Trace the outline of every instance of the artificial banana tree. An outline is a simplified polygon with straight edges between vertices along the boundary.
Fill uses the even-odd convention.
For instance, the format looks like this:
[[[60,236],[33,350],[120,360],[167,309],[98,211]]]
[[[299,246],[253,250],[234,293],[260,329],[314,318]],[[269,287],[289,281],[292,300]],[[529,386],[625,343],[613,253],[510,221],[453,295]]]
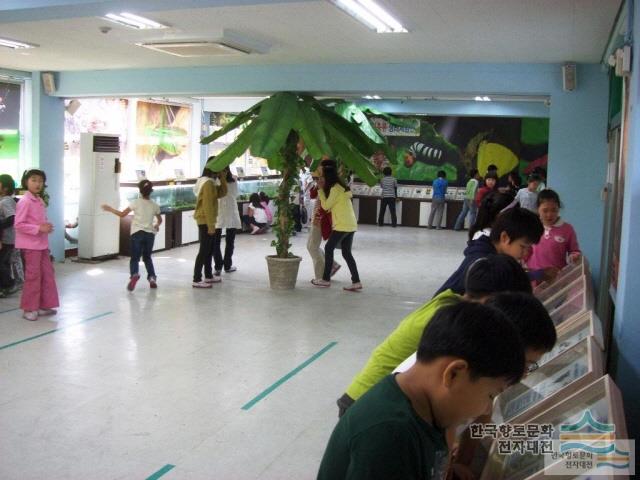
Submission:
[[[384,138],[375,131],[366,118],[358,117],[359,123],[350,121],[339,114],[331,107],[307,94],[287,92],[280,92],[271,96],[238,115],[226,126],[201,140],[203,144],[209,143],[231,131],[244,127],[238,137],[211,161],[206,166],[217,172],[230,164],[247,150],[254,156],[266,159],[270,168],[278,171],[283,175],[275,202],[278,208],[278,220],[274,228],[276,240],[272,243],[279,258],[291,257],[289,239],[293,231],[293,220],[291,212],[290,194],[304,165],[302,154],[305,150],[316,163],[324,157],[335,158],[370,186],[378,182],[378,172],[368,159],[377,151],[386,147]]]

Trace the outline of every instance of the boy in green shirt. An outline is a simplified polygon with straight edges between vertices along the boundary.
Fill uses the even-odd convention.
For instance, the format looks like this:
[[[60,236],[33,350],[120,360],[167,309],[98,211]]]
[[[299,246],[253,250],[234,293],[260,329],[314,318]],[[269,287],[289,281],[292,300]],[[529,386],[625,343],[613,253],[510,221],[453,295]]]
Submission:
[[[440,309],[426,327],[419,342],[416,364],[405,372],[385,378],[368,392],[340,419],[331,436],[321,463],[318,475],[318,480],[363,479],[371,480],[408,479],[444,479],[447,461],[447,448],[444,434],[445,429],[464,424],[469,418],[475,418],[491,411],[493,399],[506,388],[521,378],[525,368],[524,348],[515,326],[499,310],[476,303],[461,301],[457,304]]]
[[[516,260],[506,255],[490,255],[471,265],[466,274],[466,292],[464,296],[458,295],[449,290],[443,292],[403,319],[397,327],[372,353],[366,365],[353,379],[345,394],[337,401],[340,416],[356,400],[404,361],[408,357],[416,351],[422,332],[433,316],[440,308],[457,303],[463,299],[480,301],[497,292],[512,291],[531,293],[531,284],[525,272]]]

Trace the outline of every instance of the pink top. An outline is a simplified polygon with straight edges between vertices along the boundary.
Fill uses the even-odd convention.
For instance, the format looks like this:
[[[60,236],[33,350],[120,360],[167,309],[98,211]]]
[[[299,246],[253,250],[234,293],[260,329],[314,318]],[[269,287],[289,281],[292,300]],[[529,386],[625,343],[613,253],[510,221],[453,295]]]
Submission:
[[[269,223],[272,223],[273,219],[273,215],[271,211],[267,202],[261,201],[260,204],[262,205],[266,215]]]
[[[15,242],[15,248],[21,249],[40,250],[46,250],[49,248],[48,239],[48,234],[39,231],[40,225],[47,223],[46,210],[45,204],[41,198],[27,191],[17,204],[14,225],[16,237]]]
[[[573,228],[570,224],[559,219],[551,228],[546,227],[543,235],[538,244],[532,246],[532,253],[527,262],[527,267],[532,270],[542,269],[550,267],[562,268],[567,265],[567,255],[575,252],[580,253],[580,249],[578,243],[576,234]]]

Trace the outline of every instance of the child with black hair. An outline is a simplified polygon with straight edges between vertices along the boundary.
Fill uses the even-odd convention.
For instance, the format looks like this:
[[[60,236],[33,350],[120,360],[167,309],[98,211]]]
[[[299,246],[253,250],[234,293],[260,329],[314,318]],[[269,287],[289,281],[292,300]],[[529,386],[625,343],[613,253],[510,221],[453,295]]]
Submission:
[[[50,257],[48,237],[53,231],[53,225],[47,220],[45,203],[41,196],[46,184],[46,175],[44,171],[37,169],[28,170],[23,176],[21,183],[26,192],[16,207],[14,226],[16,234],[15,241],[15,248],[22,250],[24,261],[24,282],[20,305],[23,310],[23,317],[30,321],[35,321],[40,316],[47,316],[57,313],[55,308],[59,306],[59,302],[54,270]]]
[[[550,188],[539,192],[537,199],[537,207],[539,216],[544,226],[544,233],[538,244],[534,246],[530,256],[526,261],[527,266],[534,270],[550,268],[561,269],[565,267],[568,261],[575,262],[581,257],[581,253],[575,230],[570,224],[563,221],[559,214],[561,206],[559,195]]]
[[[475,199],[476,204],[479,208],[481,206],[483,198],[491,192],[498,192],[498,178],[497,173],[492,171],[485,176],[483,185],[478,188]]]
[[[470,241],[464,251],[464,259],[458,268],[445,282],[435,294],[435,296],[448,289],[450,289],[459,294],[464,294],[464,274],[468,266],[478,259],[488,255],[497,253],[510,255],[517,260],[523,259],[528,253],[531,245],[538,242],[543,232],[543,227],[538,217],[530,211],[516,207],[505,211],[498,216],[490,230],[484,230],[488,235],[482,235]]]
[[[458,231],[463,229],[465,220],[468,213],[469,217],[469,224],[471,228],[474,224],[476,219],[478,208],[477,204],[475,202],[475,197],[481,177],[479,175],[478,169],[473,168],[469,172],[469,179],[466,185],[465,198],[464,197],[463,208],[455,222],[454,230]]]
[[[444,434],[445,430],[465,423],[468,418],[474,418],[491,411],[494,398],[510,385],[516,383],[523,375],[525,361],[523,345],[515,327],[499,310],[479,304],[464,301],[439,310],[420,335],[417,343],[417,362],[405,372],[385,377],[356,403],[338,422],[327,445],[318,474],[318,480],[411,478],[432,479],[444,478],[447,459],[447,447]]]
[[[127,291],[133,291],[140,277],[139,272],[139,264],[141,256],[147,272],[147,278],[152,289],[158,288],[156,274],[151,256],[156,233],[162,222],[159,205],[149,198],[153,190],[153,183],[148,180],[143,180],[137,183],[141,197],[131,201],[126,209],[120,211],[108,205],[102,205],[103,210],[114,214],[122,218],[133,212],[134,214],[131,224],[130,237],[131,246],[130,267],[130,277],[127,287]],[[156,225],[152,222],[156,217]]]
[[[392,227],[396,227],[397,225],[396,205],[397,195],[397,180],[392,175],[392,169],[388,166],[383,169],[384,176],[380,181],[380,185],[382,189],[382,196],[379,215],[378,218],[378,224],[381,228],[384,224],[384,216],[388,205],[392,221]]]
[[[15,241],[15,236],[14,223],[16,208],[16,203],[12,196],[15,190],[15,183],[12,177],[6,173],[0,176],[0,229],[1,233],[0,242],[0,298],[3,298],[17,291],[16,282],[12,274],[12,263]]]
[[[537,207],[538,187],[542,179],[536,174],[531,174],[528,178],[528,183],[526,188],[519,189],[512,203],[508,208],[510,208],[518,204],[521,208],[525,208],[537,214]]]
[[[442,229],[441,224],[446,202],[446,192],[448,187],[448,183],[446,179],[446,173],[443,169],[437,172],[437,177],[434,181],[432,187],[432,197],[431,208],[428,220],[428,228],[433,229],[434,227],[439,230]],[[435,227],[433,225],[434,216],[435,218]]]
[[[355,401],[386,375],[390,373],[417,349],[420,335],[435,313],[443,307],[454,304],[463,299],[479,301],[494,293],[506,291],[532,292],[531,284],[524,270],[516,260],[506,255],[489,255],[470,265],[465,275],[466,287],[464,297],[450,290],[446,290],[435,297],[404,318],[386,339],[374,349],[366,365],[354,378],[344,394],[337,402],[340,416]]]
[[[213,250],[214,266],[214,276],[220,276],[222,269],[227,273],[231,273],[237,270],[233,263],[233,255],[235,242],[235,238],[237,230],[242,228],[237,202],[238,190],[236,179],[231,172],[228,166],[220,174],[226,178],[227,192],[223,197],[218,198],[218,213],[216,221],[216,228],[214,238]],[[225,231],[225,245],[224,258],[221,250],[222,232],[223,228]]]
[[[251,228],[251,235],[263,233],[267,230],[269,220],[267,213],[258,193],[253,193],[250,195],[249,202],[248,213],[242,216],[242,220],[247,226]]]
[[[557,340],[557,333],[552,320],[543,304],[532,295],[526,293],[512,292],[507,292],[493,295],[483,303],[500,311],[513,323],[519,334],[525,349],[525,375],[535,371],[538,367],[538,362],[543,355],[553,349]],[[473,475],[469,469],[474,457],[474,453],[478,442],[470,437],[469,431],[467,429],[460,437],[457,448],[451,448],[454,453],[451,459],[451,467],[456,478],[472,478]],[[471,419],[471,423],[491,423],[491,414]],[[456,443],[455,432],[450,430],[447,436],[450,446]]]

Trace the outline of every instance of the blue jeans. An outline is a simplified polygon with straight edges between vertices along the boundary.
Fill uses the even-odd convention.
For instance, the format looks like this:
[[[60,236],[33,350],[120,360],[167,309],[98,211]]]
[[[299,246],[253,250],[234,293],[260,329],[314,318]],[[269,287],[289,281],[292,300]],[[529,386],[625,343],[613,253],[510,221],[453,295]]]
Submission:
[[[456,230],[461,230],[464,226],[464,221],[468,213],[469,215],[470,227],[475,223],[477,212],[477,205],[473,199],[465,199],[463,203],[463,207],[456,221],[454,228]]]
[[[131,247],[130,270],[131,276],[138,275],[140,258],[142,257],[144,263],[147,271],[147,278],[156,278],[154,267],[151,257],[155,236],[153,233],[142,231],[138,231],[131,235]]]

